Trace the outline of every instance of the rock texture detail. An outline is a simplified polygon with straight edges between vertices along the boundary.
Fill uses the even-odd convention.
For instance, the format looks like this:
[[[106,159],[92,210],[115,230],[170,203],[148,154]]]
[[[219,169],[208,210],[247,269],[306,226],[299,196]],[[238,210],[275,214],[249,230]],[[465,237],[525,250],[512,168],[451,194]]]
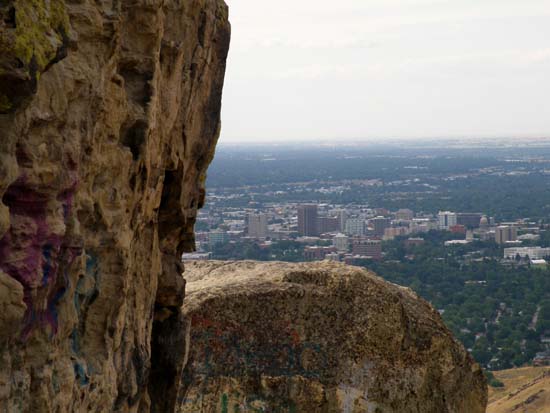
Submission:
[[[184,332],[167,328],[179,320],[184,288],[179,259],[182,252],[193,248],[193,228],[196,211],[203,203],[205,174],[219,134],[221,94],[230,33],[227,8],[222,0],[5,0],[0,8],[0,411],[73,412],[97,412],[172,411],[183,353],[164,354],[165,349],[183,346]],[[168,371],[158,370],[163,363],[172,366]]]
[[[486,384],[481,369],[445,327],[438,313],[410,290],[388,283],[361,269],[333,263],[301,264],[241,262],[196,262],[186,266],[187,293],[184,305],[184,321],[187,334],[187,359],[179,396],[180,412],[237,412],[450,413],[485,413],[487,398]]]

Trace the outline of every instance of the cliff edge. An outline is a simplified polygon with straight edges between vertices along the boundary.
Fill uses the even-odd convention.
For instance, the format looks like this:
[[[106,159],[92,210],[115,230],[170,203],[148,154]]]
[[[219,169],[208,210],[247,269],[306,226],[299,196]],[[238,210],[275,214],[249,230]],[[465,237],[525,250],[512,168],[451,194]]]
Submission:
[[[164,328],[179,317],[184,291],[180,253],[193,248],[193,229],[196,211],[203,204],[205,174],[219,134],[221,97],[230,33],[227,8],[223,0],[106,0],[5,0],[0,7],[0,411],[73,412],[120,412],[173,411],[183,353],[168,354],[167,343],[178,344],[184,333]]]
[[[186,363],[179,396],[180,412],[197,413],[252,411],[289,413],[293,412],[392,413],[484,413],[487,401],[486,383],[482,371],[444,325],[437,311],[410,290],[384,281],[363,269],[328,262],[304,264],[212,261],[186,264],[187,294],[183,308],[183,324],[187,334]]]

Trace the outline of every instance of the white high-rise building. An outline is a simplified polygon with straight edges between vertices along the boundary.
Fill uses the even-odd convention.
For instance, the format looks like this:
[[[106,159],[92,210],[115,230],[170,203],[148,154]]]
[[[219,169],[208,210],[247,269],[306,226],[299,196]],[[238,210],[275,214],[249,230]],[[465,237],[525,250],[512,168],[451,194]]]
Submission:
[[[445,211],[440,211],[438,215],[439,227],[439,229],[443,230],[447,230],[451,227],[457,225],[457,214],[453,212]]]
[[[337,217],[339,221],[339,230],[343,232],[344,230],[345,232],[345,226],[347,219],[347,211],[345,210],[338,210]]]
[[[267,215],[263,213],[257,214],[248,214],[248,236],[256,238],[266,238],[268,233],[267,222]]]
[[[340,233],[336,235],[333,239],[333,244],[339,252],[340,251],[346,251],[348,250],[349,242],[349,238],[345,235]]]

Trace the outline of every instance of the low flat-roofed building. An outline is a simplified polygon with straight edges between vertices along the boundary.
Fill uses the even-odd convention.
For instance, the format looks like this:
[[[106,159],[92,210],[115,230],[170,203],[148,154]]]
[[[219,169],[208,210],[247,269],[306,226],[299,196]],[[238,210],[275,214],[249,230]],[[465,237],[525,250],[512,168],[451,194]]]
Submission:
[[[324,246],[306,246],[304,250],[304,259],[307,261],[316,261],[325,259],[326,255],[337,252],[335,247],[331,246],[330,247]]]
[[[544,259],[531,259],[530,262],[531,266],[539,268],[546,268],[547,266],[547,261]]]
[[[471,240],[466,240],[466,239],[464,240],[453,240],[445,241],[444,244],[446,246],[458,245],[462,245],[467,244],[471,242]]]
[[[423,245],[425,242],[426,241],[422,238],[409,238],[403,242],[406,248],[409,248],[415,246]]]
[[[382,250],[381,241],[374,239],[370,239],[363,237],[357,237],[352,239],[351,243],[352,245],[352,253],[355,255],[364,256],[368,256],[376,260],[380,260],[382,257]]]
[[[538,246],[536,247],[518,247],[504,248],[504,253],[503,255],[505,259],[514,259],[518,256],[523,259],[527,257],[532,260],[543,259],[550,256],[550,248],[545,248]]]
[[[195,252],[191,253],[186,253],[182,254],[181,259],[183,261],[198,261],[209,260],[211,256],[211,252],[202,253]]]

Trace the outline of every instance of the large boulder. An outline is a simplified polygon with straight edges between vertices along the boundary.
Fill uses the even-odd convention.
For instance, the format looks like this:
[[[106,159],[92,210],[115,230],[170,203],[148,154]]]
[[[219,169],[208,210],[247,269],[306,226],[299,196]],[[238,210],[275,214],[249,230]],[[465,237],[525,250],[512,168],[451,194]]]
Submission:
[[[485,412],[487,397],[486,383],[482,371],[444,325],[438,312],[409,289],[385,282],[380,278],[362,269],[329,262],[304,264],[243,262],[199,262],[186,264],[187,293],[183,309],[183,327],[187,333],[186,364],[179,396],[179,412],[261,412],[480,413]]]

